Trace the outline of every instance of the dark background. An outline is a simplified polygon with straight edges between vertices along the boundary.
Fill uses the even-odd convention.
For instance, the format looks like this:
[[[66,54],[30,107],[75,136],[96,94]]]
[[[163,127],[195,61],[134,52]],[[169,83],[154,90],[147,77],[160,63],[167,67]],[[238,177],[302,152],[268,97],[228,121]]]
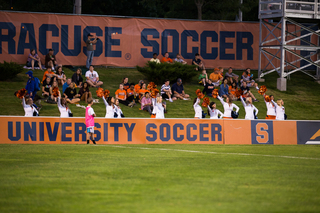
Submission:
[[[127,16],[149,17],[164,18],[191,19],[214,20],[228,20],[235,21],[237,18],[240,7],[243,12],[243,21],[258,21],[258,0],[245,0],[241,6],[239,0],[82,0],[82,14],[110,15]],[[73,13],[74,0],[0,0],[0,10],[26,11],[35,12],[66,13]],[[198,9],[197,4],[201,10],[198,15]]]

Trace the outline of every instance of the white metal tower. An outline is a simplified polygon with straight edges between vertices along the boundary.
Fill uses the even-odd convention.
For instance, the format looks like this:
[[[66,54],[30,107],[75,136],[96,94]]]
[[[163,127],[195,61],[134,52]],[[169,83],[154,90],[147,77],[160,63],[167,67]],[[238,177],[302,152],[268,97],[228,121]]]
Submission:
[[[316,80],[320,80],[320,68],[319,61],[320,49],[319,44],[320,32],[319,28],[320,18],[320,0],[259,0],[259,13],[260,25],[259,48],[259,57],[258,80],[263,81],[262,77],[268,74],[277,71],[280,77],[277,80],[277,88],[282,91],[286,91],[286,80],[294,72],[300,71],[308,75]],[[310,70],[312,66],[316,66],[316,75],[311,74]],[[262,67],[263,59],[268,60],[266,66]],[[264,29],[268,33],[263,33]]]

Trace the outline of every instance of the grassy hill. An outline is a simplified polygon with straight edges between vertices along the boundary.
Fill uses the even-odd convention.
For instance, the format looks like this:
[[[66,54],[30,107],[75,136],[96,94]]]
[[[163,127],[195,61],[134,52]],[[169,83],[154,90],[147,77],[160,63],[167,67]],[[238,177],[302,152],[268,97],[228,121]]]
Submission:
[[[287,81],[287,92],[282,92],[276,89],[276,80],[278,76],[275,72],[264,77],[266,81],[262,85],[266,85],[268,89],[267,94],[273,94],[276,100],[280,98],[284,100],[286,112],[289,120],[320,120],[320,111],[318,107],[320,106],[320,85],[311,78],[299,72],[290,75],[290,80]],[[11,81],[1,82],[0,87],[0,115],[18,115],[23,116],[24,112],[20,100],[13,95],[15,91],[25,87],[27,77],[24,71]],[[123,68],[111,68],[97,67],[95,70],[100,74],[100,80],[104,82],[103,89],[109,89],[113,96],[118,87],[123,77],[128,77],[130,82],[137,83],[141,78],[147,83],[153,79],[147,79],[135,69]],[[179,100],[172,103],[167,102],[167,107],[168,113],[165,114],[166,118],[194,118],[194,111],[192,105],[193,98],[196,98],[195,90],[203,87],[197,84],[197,75],[191,83],[184,83],[186,93],[191,95],[191,100],[187,101]],[[128,107],[122,105],[122,109],[126,117],[150,117],[148,113],[140,110],[138,105],[132,108]],[[40,114],[42,116],[60,116],[59,111],[56,105],[52,104],[42,103],[43,107]],[[262,97],[255,89],[252,89],[253,94],[261,101],[254,104],[259,110],[258,118],[265,118],[266,112],[266,107]],[[101,99],[100,103],[93,106],[98,117],[105,117],[105,106]],[[84,109],[71,105],[70,107],[75,117],[84,117],[85,112]],[[244,118],[245,112],[241,102],[238,101],[234,103],[240,107],[240,114],[239,118]],[[43,71],[35,70],[33,74],[42,80]],[[71,69],[63,68],[67,77],[71,77],[73,73]],[[221,103],[216,99],[210,98],[211,101],[216,101],[218,109],[223,110]],[[91,88],[90,90],[96,99],[95,88]],[[257,76],[257,71],[253,71],[255,79]],[[242,71],[235,71],[237,74],[241,75]],[[213,71],[208,70],[208,75]],[[85,105],[84,101],[79,104]],[[162,85],[158,85],[159,90]],[[172,85],[174,81],[169,84]]]

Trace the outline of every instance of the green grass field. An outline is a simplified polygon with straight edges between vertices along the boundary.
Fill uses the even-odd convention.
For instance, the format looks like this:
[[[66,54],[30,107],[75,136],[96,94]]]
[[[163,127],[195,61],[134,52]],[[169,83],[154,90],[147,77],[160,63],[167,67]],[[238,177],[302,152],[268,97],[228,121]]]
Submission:
[[[319,146],[276,146],[252,145],[248,146],[208,145],[96,145],[0,145],[0,212],[146,212],[305,212],[320,212],[320,151]],[[320,120],[319,99],[320,86],[309,77],[300,73],[293,74],[288,82],[288,91],[282,93],[276,89],[276,78],[278,77],[276,73],[265,76],[268,93],[284,100],[288,118],[294,120]],[[24,87],[27,80],[26,74],[21,73],[14,79],[0,83],[0,115],[25,115],[20,100],[13,95],[15,91]],[[109,89],[113,95],[123,77],[129,77],[129,82],[137,83],[141,79],[149,81],[135,69],[113,68],[96,68],[104,82],[103,89]],[[194,113],[191,101],[183,101],[167,102],[167,118],[194,118]],[[138,117],[149,118],[149,113],[138,110],[137,106],[133,108],[121,106],[126,117]],[[40,116],[60,116],[56,105],[43,103]],[[254,90],[253,92],[261,102],[254,103],[259,110],[259,118],[265,118],[266,107],[260,95]],[[194,98],[196,89],[200,88],[195,77],[193,82],[184,84],[186,92]],[[105,107],[102,102],[93,106],[98,117],[105,117]],[[84,117],[85,111],[72,104],[70,107],[76,117]],[[240,108],[240,118],[244,118],[245,114],[241,102],[235,102]],[[34,75],[42,79],[43,72],[36,70]],[[67,77],[71,76],[73,72],[64,67]],[[221,104],[216,100],[210,99],[217,102],[217,107],[222,110]],[[90,89],[95,98],[95,89]],[[235,73],[241,74],[242,70]]]
[[[202,145],[124,145],[118,146],[106,145],[0,145],[0,212],[156,212],[305,212],[320,212],[320,162],[320,153],[319,146],[254,146]]]
[[[291,75],[291,79],[287,81],[288,88],[286,92],[281,92],[276,89],[276,82],[278,75],[274,73],[265,76],[266,82],[262,83],[268,87],[267,95],[273,94],[276,99],[283,99],[285,103],[286,112],[288,119],[295,120],[320,120],[320,112],[319,108],[320,104],[320,85],[311,78],[304,74],[298,72]],[[25,87],[27,77],[25,73],[20,73],[16,78],[9,81],[0,83],[0,115],[18,115],[23,116],[24,112],[20,100],[13,95],[15,91]],[[147,79],[135,69],[117,68],[109,68],[97,67],[96,69],[100,75],[100,79],[104,82],[103,89],[109,89],[112,96],[118,87],[123,77],[129,77],[129,82],[137,83],[141,78],[147,83],[153,79]],[[196,97],[195,92],[198,88],[203,89],[197,82],[198,76],[195,76],[192,82],[188,83],[184,83],[186,93],[190,94],[192,100],[188,101],[179,100],[172,103],[167,102],[167,107],[168,113],[165,114],[166,118],[194,118],[194,111],[192,105],[193,98]],[[122,105],[122,109],[126,117],[142,117],[146,118],[150,117],[147,112],[139,110],[139,106],[131,108]],[[258,118],[265,118],[267,109],[264,102],[262,96],[258,94],[256,90],[252,89],[253,94],[261,101],[253,103],[259,110]],[[52,104],[43,103],[43,107],[40,114],[42,116],[60,116],[57,106]],[[100,103],[93,106],[98,117],[105,117],[105,106],[101,99]],[[84,110],[73,105],[69,106],[76,117],[84,117]],[[235,102],[240,108],[240,114],[239,118],[244,118],[245,114],[244,109],[240,101]],[[43,72],[39,70],[35,70],[35,76],[42,80]],[[223,107],[219,101],[220,100],[209,98],[217,103],[217,108],[223,111]],[[64,68],[67,77],[71,77],[74,71]],[[91,88],[94,97],[96,98],[95,88]],[[257,71],[252,71],[255,79],[257,76]],[[241,76],[242,71],[234,71]],[[208,70],[208,75],[213,71]],[[85,105],[84,101],[79,104]],[[160,90],[161,85],[157,86]]]

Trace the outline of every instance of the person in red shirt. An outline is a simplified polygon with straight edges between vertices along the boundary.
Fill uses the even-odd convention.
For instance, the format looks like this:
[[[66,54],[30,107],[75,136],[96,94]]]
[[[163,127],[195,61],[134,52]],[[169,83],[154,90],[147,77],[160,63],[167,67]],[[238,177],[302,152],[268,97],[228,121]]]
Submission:
[[[170,57],[169,59],[169,53],[167,52],[163,55],[165,56],[161,59],[161,63],[173,63],[173,61]]]

